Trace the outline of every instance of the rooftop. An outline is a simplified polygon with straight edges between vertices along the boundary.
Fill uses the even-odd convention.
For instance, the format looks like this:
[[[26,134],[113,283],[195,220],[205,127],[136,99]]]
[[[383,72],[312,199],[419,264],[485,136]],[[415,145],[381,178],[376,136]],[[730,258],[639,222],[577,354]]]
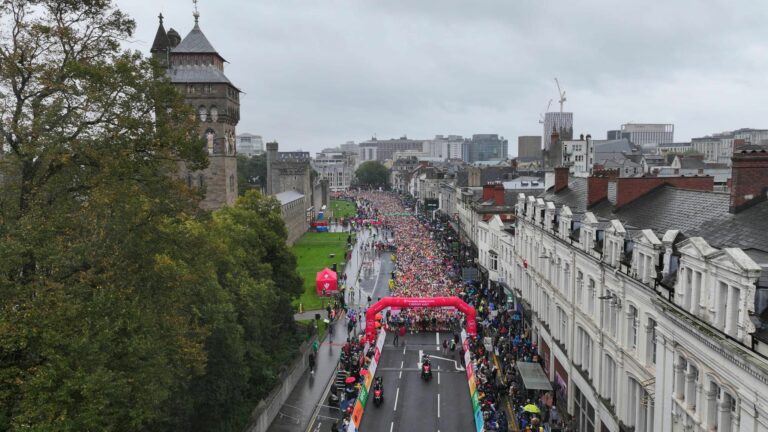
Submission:
[[[303,199],[304,195],[296,191],[285,191],[287,192],[282,192],[275,195],[275,198],[283,205],[302,199]]]

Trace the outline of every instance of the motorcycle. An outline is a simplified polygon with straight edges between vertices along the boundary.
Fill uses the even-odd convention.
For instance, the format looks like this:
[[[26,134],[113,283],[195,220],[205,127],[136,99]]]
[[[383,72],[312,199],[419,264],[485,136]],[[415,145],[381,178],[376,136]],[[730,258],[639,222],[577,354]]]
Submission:
[[[431,365],[428,361],[424,361],[422,365],[422,371],[421,376],[425,381],[429,381],[432,377]]]
[[[380,406],[383,401],[383,388],[382,377],[377,377],[373,388],[374,402],[375,406]]]

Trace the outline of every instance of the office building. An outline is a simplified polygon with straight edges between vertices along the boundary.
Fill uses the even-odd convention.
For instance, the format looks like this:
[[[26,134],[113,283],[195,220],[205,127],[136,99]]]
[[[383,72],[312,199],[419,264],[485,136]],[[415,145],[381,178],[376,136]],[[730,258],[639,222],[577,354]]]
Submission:
[[[237,153],[250,157],[264,152],[264,144],[261,136],[248,133],[245,133],[236,135],[237,149]]]
[[[508,159],[508,141],[496,134],[474,134],[472,138],[464,143],[464,151],[463,161],[470,163],[485,161],[502,161]]]
[[[621,125],[620,136],[616,139],[629,138],[630,142],[638,146],[649,149],[656,148],[658,144],[674,142],[674,124],[650,124],[629,123]]]

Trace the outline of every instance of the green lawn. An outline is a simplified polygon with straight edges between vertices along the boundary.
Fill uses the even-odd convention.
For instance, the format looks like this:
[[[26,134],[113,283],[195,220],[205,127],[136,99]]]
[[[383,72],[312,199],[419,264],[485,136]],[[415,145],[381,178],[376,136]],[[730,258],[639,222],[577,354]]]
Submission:
[[[332,263],[338,263],[337,271],[342,273],[345,260],[346,244],[348,233],[325,233],[307,232],[295,243],[292,249],[297,258],[297,269],[304,280],[304,293],[293,302],[295,309],[301,303],[305,311],[320,309],[324,307],[326,299],[322,299],[315,294],[315,283],[316,273],[327,267],[331,268]],[[332,259],[330,254],[336,254]]]
[[[355,205],[351,202],[343,200],[331,200],[330,204],[330,208],[332,212],[334,218],[342,218],[352,217],[356,215],[356,209]]]

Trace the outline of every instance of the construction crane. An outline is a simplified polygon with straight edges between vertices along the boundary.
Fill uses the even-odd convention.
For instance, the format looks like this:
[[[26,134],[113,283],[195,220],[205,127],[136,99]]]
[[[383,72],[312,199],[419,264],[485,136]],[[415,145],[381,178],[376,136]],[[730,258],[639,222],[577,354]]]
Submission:
[[[555,81],[558,89],[558,92],[560,99],[559,98],[560,110],[561,114],[563,111],[563,106],[565,101],[567,100],[565,96],[566,92],[560,88],[559,82],[557,78],[554,78]]]
[[[544,112],[544,113],[540,115],[540,118],[539,123],[542,124],[544,123],[546,113],[550,111],[549,110],[553,101],[551,98],[548,103],[547,107]]]

